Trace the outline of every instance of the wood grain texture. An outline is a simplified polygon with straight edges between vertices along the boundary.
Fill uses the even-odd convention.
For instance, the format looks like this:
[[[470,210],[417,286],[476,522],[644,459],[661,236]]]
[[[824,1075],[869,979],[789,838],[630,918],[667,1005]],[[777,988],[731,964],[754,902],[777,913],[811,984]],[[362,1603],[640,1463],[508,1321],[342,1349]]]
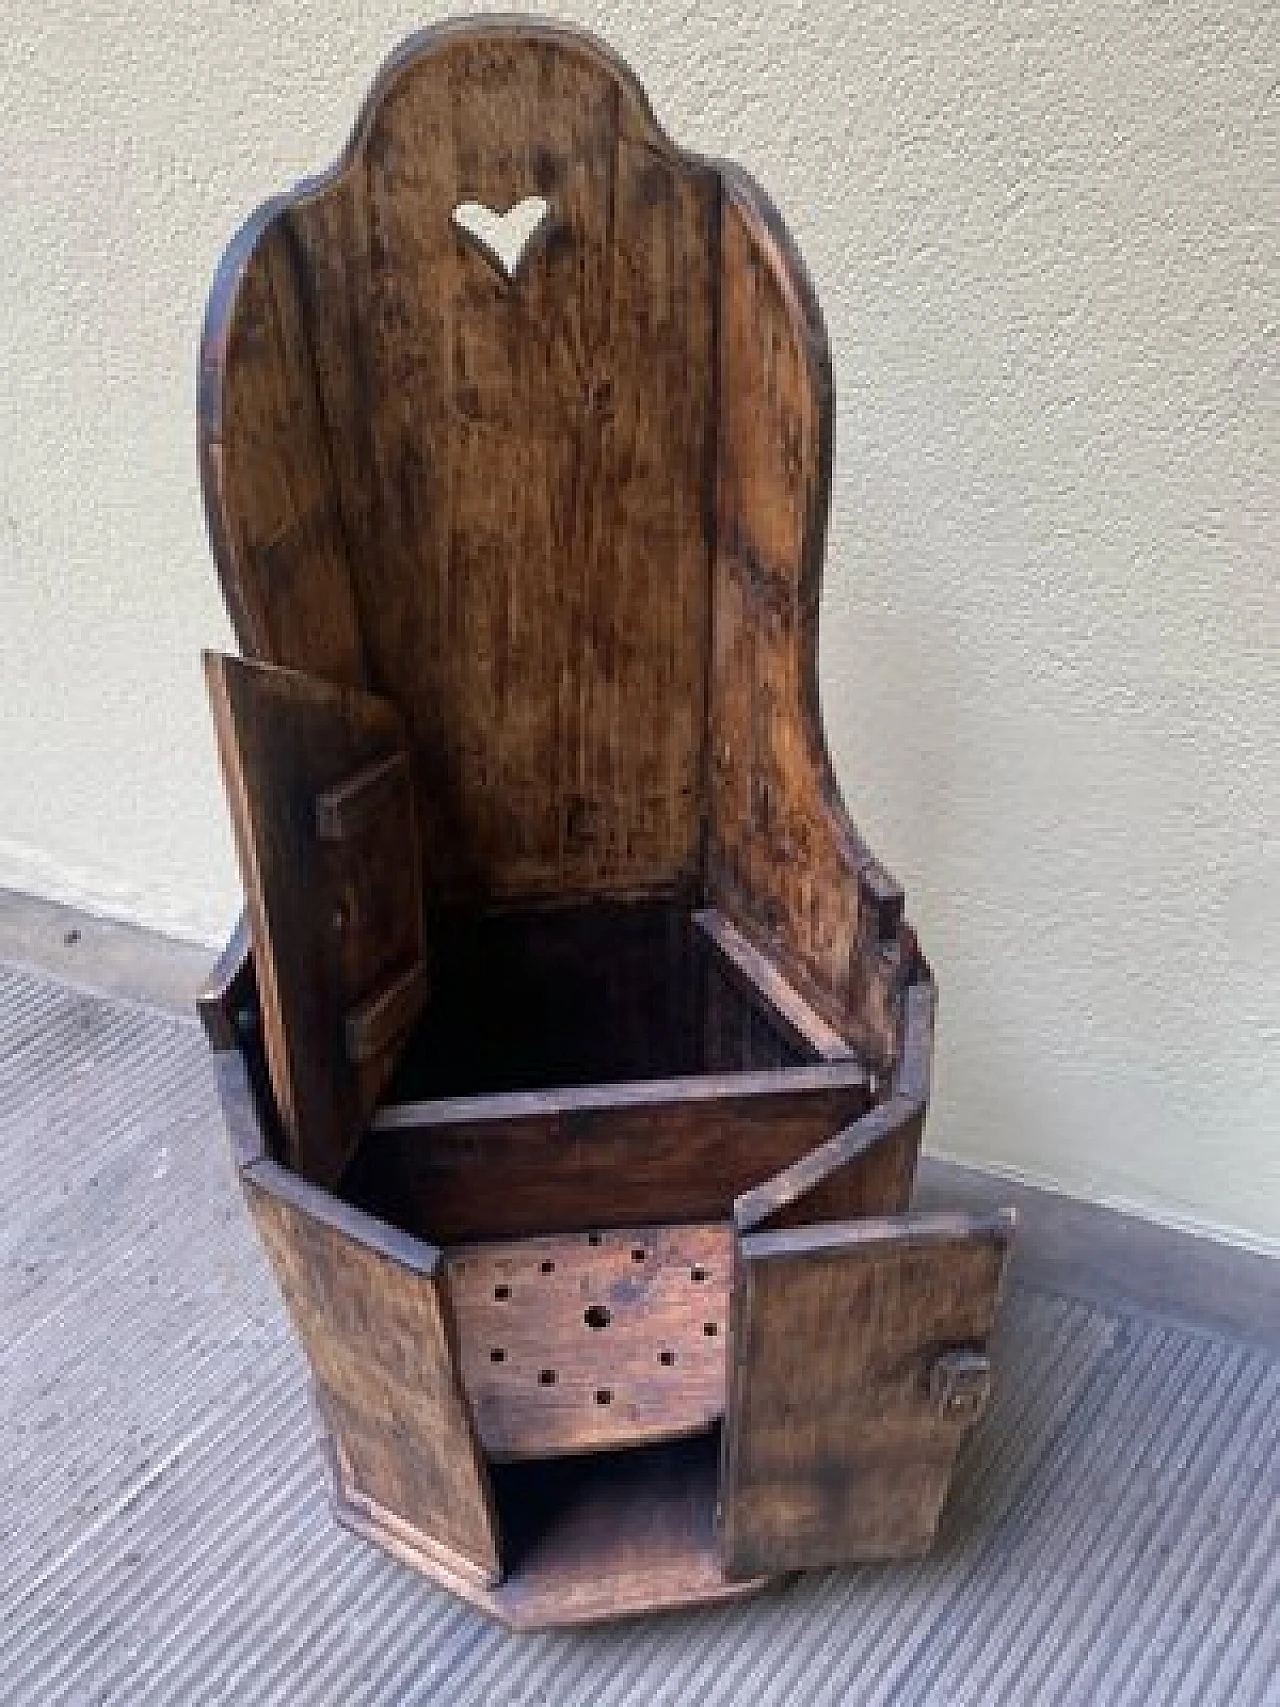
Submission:
[[[818,617],[832,459],[834,387],[825,327],[803,264],[768,199],[744,174],[725,167],[721,243],[718,407],[720,419],[709,726],[710,830],[707,863],[708,898],[787,975],[838,1033],[884,1067],[893,1062],[899,1045],[899,994],[912,965],[913,943],[901,925],[902,893],[874,860],[846,814],[826,745],[817,690]]]
[[[909,1207],[924,1128],[925,1106],[909,1097],[893,1096],[771,1178],[740,1195],[734,1203],[734,1222],[739,1234],[820,1222],[845,1221],[860,1217],[881,1217],[903,1213]]]
[[[743,1074],[726,1078],[656,1081],[573,1092],[525,1093],[407,1105],[380,1111],[344,1183],[344,1192],[368,1210],[438,1242],[449,1244],[618,1227],[727,1220],[738,1194],[790,1164],[864,1112],[870,1099],[866,1079],[856,1064],[833,1063],[781,1073]]]
[[[255,952],[266,1053],[290,1162],[306,1177],[328,1184],[336,1181],[372,1108],[392,1074],[398,1045],[421,1005],[423,926],[414,802],[408,784],[384,799],[385,810],[356,835],[336,843],[316,834],[316,796],[403,747],[403,729],[393,707],[357,690],[333,686],[295,672],[210,654],[206,671]]]
[[[521,1631],[586,1624],[659,1610],[736,1599],[760,1590],[768,1578],[730,1578],[721,1563],[714,1521],[718,1440],[713,1433],[648,1448],[496,1467],[493,1480],[510,1568],[497,1584],[480,1583],[468,1562],[395,1514],[349,1488],[337,1452],[330,1452],[338,1517],[350,1528],[505,1625]]]
[[[309,671],[330,680],[356,684],[367,679],[345,536],[324,414],[300,303],[296,268],[281,201],[265,206],[246,223],[224,256],[209,301],[200,356],[198,440],[206,518],[223,592],[240,644],[248,656]]]
[[[719,176],[669,145],[633,78],[604,50],[576,32],[523,23],[474,21],[423,32],[385,67],[335,171],[265,208],[229,252],[214,289],[202,356],[202,461],[214,545],[236,630],[246,653],[376,687],[403,711],[427,820],[434,886],[522,893],[590,892],[664,882],[696,871],[700,857],[715,389],[714,308]],[[551,230],[513,282],[504,281],[450,224],[457,203],[475,198],[500,211],[532,192],[551,203]]]
[[[693,1074],[715,1066],[704,1054],[706,987],[710,954],[704,938],[690,926],[688,897],[678,891],[549,903],[439,909],[429,916],[433,987],[430,1001],[406,1050],[389,1097],[401,1101],[506,1091],[554,1088]],[[792,1064],[799,1054],[784,1045],[755,1065]]]
[[[825,746],[816,685],[818,603],[832,455],[833,384],[824,328],[810,282],[774,208],[743,172],[680,153],[660,131],[633,76],[603,48],[575,31],[511,20],[461,21],[416,36],[386,65],[334,170],[264,207],[230,247],[214,287],[201,355],[201,449],[212,537],[236,630],[248,654],[368,686],[399,705],[426,823],[432,893],[567,896],[704,880],[711,900],[840,1036],[886,1068],[895,1060],[915,944],[902,920],[902,895],[849,824]],[[550,204],[549,224],[514,281],[505,279],[451,223],[459,201],[477,200],[500,212],[534,193]]]
[[[495,1462],[598,1451],[678,1437],[708,1428],[722,1418],[733,1234],[729,1223],[702,1226],[611,1229],[604,1233],[451,1248],[446,1255],[446,1272],[458,1333],[461,1371],[485,1454]]]
[[[1008,1212],[992,1216],[916,1215],[757,1233],[740,1240],[732,1306],[730,1371],[721,1481],[722,1537],[727,1567],[746,1574],[919,1554],[933,1537],[960,1440],[980,1409],[970,1384],[960,1407],[952,1404],[951,1369],[935,1376],[935,1364],[960,1352],[982,1354],[991,1329],[1015,1218]]]
[[[347,1485],[468,1562],[480,1582],[495,1582],[500,1574],[498,1534],[488,1477],[457,1370],[456,1344],[439,1251],[368,1218],[268,1160],[243,1170],[242,1183],[290,1315],[310,1361],[321,1411],[340,1453]]]
[[[770,960],[742,936],[741,932],[716,908],[704,908],[694,914],[694,924],[716,948],[721,968],[760,1005],[768,1010],[775,1023],[795,1046],[814,1059],[845,1060],[856,1057],[854,1048],[805,1001]]]

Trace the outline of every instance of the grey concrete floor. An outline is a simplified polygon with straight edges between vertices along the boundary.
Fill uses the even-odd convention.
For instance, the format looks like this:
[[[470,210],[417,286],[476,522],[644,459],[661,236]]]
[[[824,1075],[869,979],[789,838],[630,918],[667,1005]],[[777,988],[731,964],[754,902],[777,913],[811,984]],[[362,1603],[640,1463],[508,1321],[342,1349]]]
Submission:
[[[998,1336],[998,1394],[965,1452],[937,1551],[918,1565],[817,1573],[735,1606],[652,1618],[582,1632],[516,1637],[493,1625],[332,1523],[298,1354],[233,1183],[200,1032],[172,1006],[191,967],[175,960],[139,1001],[126,1000],[128,952],[109,996],[41,971],[0,911],[0,1241],[0,1702],[27,1704],[373,1703],[538,1704],[553,1707],[736,1703],[1167,1703],[1280,1704],[1280,1369],[1269,1312],[1251,1313],[1175,1311],[1152,1305],[1149,1249],[1139,1301],[1070,1278],[1112,1271],[1116,1251],[1154,1235],[1102,1229],[1112,1254],[1092,1268],[1077,1224],[1071,1260],[1037,1261],[1053,1230],[1031,1215]],[[1195,1249],[1170,1235],[1174,1279],[1206,1262],[1218,1295],[1273,1299],[1274,1266]],[[52,914],[36,946],[63,953],[64,922]]]

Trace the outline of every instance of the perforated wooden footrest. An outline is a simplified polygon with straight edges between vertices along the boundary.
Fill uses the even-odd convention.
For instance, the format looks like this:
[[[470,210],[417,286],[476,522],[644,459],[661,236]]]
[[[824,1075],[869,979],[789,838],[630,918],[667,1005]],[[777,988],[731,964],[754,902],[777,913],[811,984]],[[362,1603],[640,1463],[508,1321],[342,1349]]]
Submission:
[[[719,1421],[725,1408],[725,1366],[733,1239],[731,1224],[618,1230],[461,1247],[446,1253],[446,1271],[457,1325],[461,1370],[482,1446],[491,1460],[506,1461],[611,1449],[695,1433]]]

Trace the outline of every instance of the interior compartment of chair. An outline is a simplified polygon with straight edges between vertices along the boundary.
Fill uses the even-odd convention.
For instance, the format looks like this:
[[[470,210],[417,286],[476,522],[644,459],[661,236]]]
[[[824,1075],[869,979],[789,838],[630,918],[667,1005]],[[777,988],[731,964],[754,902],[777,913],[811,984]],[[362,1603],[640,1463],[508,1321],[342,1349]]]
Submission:
[[[454,913],[431,921],[431,996],[386,1099],[341,1182],[340,1196],[445,1250],[462,1377],[485,1454],[494,1463],[557,1459],[700,1434],[724,1416],[733,1198],[780,1171],[871,1106],[872,1086],[857,1062],[824,1062],[700,926],[687,898],[668,896]]]
[[[434,1244],[470,1244],[621,1227],[728,1221],[735,1195],[784,1168],[811,1146],[814,1121],[860,1116],[870,1104],[870,1082],[855,1061],[842,1073],[819,1061],[764,994],[737,974],[699,924],[688,896],[667,896],[477,910],[435,916],[430,927],[430,996],[391,1086],[341,1182],[340,1197]]]
[[[859,1063],[820,1061],[760,990],[738,976],[698,923],[687,899],[665,897],[458,913],[432,922],[430,998],[390,1089],[343,1177],[340,1196],[418,1237],[445,1246],[597,1232],[606,1228],[704,1224],[728,1220],[735,1196],[775,1174],[871,1105],[871,1082]]]
[[[459,908],[434,914],[428,923],[432,992],[421,1021],[405,1048],[387,1103],[596,1084],[738,1070],[781,1068],[814,1058],[780,1028],[777,1014],[728,976],[715,946],[697,925],[689,896],[672,894],[505,907]]]
[[[678,1603],[692,1596],[743,1592],[750,1584],[733,1584],[725,1578],[715,1527],[720,1433],[718,1426],[688,1438],[629,1451],[601,1452],[544,1463],[517,1463],[494,1466],[493,1483],[506,1575],[493,1596],[514,1619],[534,1624],[545,1606],[563,1623],[567,1604],[583,1618]]]

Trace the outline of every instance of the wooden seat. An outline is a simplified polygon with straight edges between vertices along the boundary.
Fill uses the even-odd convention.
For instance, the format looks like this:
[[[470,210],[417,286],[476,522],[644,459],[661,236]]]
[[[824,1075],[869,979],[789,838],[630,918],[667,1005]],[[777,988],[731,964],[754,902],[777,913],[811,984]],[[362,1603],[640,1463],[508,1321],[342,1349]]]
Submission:
[[[245,1189],[311,1360],[345,1518],[512,1622],[555,1622],[732,1593],[778,1569],[919,1550],[933,1532],[958,1441],[985,1398],[985,1347],[1009,1238],[1010,1220],[907,1214],[929,1087],[934,985],[893,883],[846,816],[821,727],[816,672],[819,595],[832,457],[833,382],[813,288],[775,210],[742,171],[684,154],[663,135],[631,73],[585,35],[527,23],[467,20],[415,36],[383,68],[338,165],[258,211],[229,246],[212,289],[200,360],[199,446],[211,544],[242,655],[206,659],[249,921],[202,1002]],[[503,1502],[523,1461],[594,1455],[534,1536]],[[631,1534],[648,1474],[670,1529],[638,1578]],[[722,1435],[721,1450],[663,1457],[660,1443]],[[697,1497],[668,1498],[685,1463]],[[613,1475],[607,1456],[645,1448]]]

